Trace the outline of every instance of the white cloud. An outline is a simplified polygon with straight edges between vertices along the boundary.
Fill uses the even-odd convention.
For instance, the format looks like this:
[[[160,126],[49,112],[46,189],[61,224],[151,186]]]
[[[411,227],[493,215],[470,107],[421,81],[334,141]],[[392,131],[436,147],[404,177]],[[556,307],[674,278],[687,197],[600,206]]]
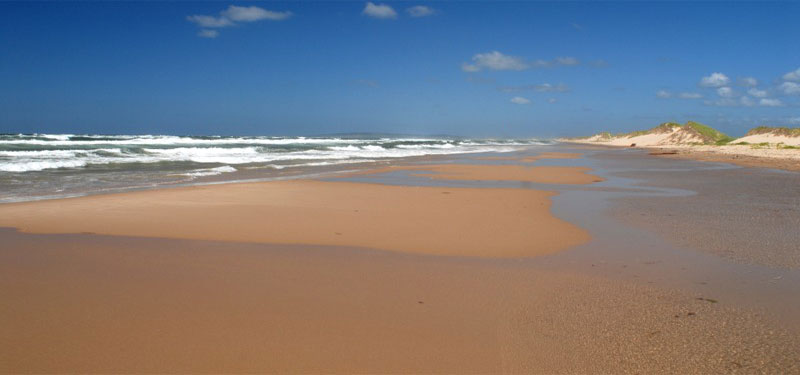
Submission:
[[[391,6],[384,4],[375,4],[371,2],[367,2],[364,9],[363,8],[362,14],[370,17],[384,19],[392,19],[397,18],[397,13]]]
[[[469,72],[475,72],[485,68],[492,70],[515,70],[519,71],[531,68],[543,68],[557,66],[572,66],[579,65],[580,61],[576,58],[572,57],[558,57],[552,60],[546,60],[540,59],[528,61],[520,57],[505,55],[497,51],[493,51],[485,53],[477,54],[472,57],[472,63],[462,63],[462,70]],[[605,64],[603,60],[598,60],[600,64]]]
[[[204,15],[191,15],[187,16],[187,20],[191,22],[195,23],[199,26],[205,28],[216,28],[232,26],[235,24],[229,19],[221,16],[219,17]]]
[[[219,31],[218,30],[208,29],[201,29],[198,33],[197,35],[201,37],[208,38],[215,38],[219,35]]]
[[[555,59],[555,63],[559,65],[573,66],[579,64],[579,60],[573,57],[558,57]]]
[[[800,68],[799,68],[794,71],[790,72],[789,72],[782,76],[783,79],[789,81],[800,81]]]
[[[783,82],[779,87],[781,91],[788,95],[796,95],[800,94],[800,84],[792,82]]]
[[[752,77],[743,77],[739,79],[739,84],[746,87],[754,87],[758,85],[758,80]]]
[[[683,92],[679,94],[678,97],[684,99],[699,99],[703,97],[703,95],[698,93],[690,92]]]
[[[728,87],[721,87],[717,89],[717,93],[720,97],[727,98],[732,98],[736,96],[736,94],[732,88]]]
[[[672,93],[668,91],[664,90],[660,90],[656,92],[656,97],[664,99],[672,97]]]
[[[226,18],[236,22],[253,22],[263,20],[267,20],[280,21],[289,18],[292,14],[290,11],[278,12],[267,10],[256,6],[244,7],[230,5],[227,10],[222,11],[221,15]]]
[[[755,103],[751,98],[747,96],[744,96],[740,98],[740,101],[741,105],[748,107],[754,106],[755,104]]]
[[[526,104],[530,104],[531,102],[530,100],[523,97],[516,96],[518,97],[513,97],[510,101],[515,104],[525,105]]]
[[[469,71],[477,71],[483,68],[487,68],[491,70],[514,70],[518,71],[527,69],[529,67],[522,58],[506,55],[496,51],[486,53],[477,54],[472,57],[473,64],[462,63],[462,70]]]
[[[226,9],[221,11],[219,16],[201,15],[191,15],[186,17],[188,21],[196,24],[204,29],[198,32],[198,36],[208,38],[215,38],[219,35],[219,31],[208,29],[215,28],[220,28],[234,26],[239,22],[254,22],[264,20],[280,21],[289,18],[292,14],[290,11],[278,12],[267,10],[256,6],[242,7],[231,5]]]
[[[724,73],[715,72],[710,75],[702,78],[699,84],[704,87],[718,87],[727,86],[730,82],[730,80]]]
[[[767,96],[768,94],[766,90],[760,90],[756,88],[752,88],[748,90],[748,94],[754,97],[759,98],[763,98]]]
[[[549,98],[547,101],[552,104],[557,102],[558,100],[555,98]]]
[[[778,99],[772,99],[764,98],[759,101],[759,105],[763,106],[774,107],[783,106],[783,102]]]
[[[406,12],[412,17],[424,17],[433,15],[437,12],[428,6],[418,5],[406,9]]]

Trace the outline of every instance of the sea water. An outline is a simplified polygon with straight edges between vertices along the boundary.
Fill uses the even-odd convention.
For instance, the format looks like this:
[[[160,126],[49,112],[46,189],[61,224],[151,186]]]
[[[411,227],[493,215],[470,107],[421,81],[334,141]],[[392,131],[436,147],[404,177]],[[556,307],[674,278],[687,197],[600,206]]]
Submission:
[[[510,152],[525,146],[550,144],[548,140],[532,139],[475,139],[451,137],[409,137],[368,135],[304,137],[234,136],[112,135],[33,134],[0,134],[0,202],[11,202],[81,195],[129,189],[155,187],[166,185],[199,183],[214,175],[215,181],[224,180],[223,174],[234,176],[239,172],[248,171],[249,178],[273,171],[303,167],[366,163],[415,156],[489,152]]]

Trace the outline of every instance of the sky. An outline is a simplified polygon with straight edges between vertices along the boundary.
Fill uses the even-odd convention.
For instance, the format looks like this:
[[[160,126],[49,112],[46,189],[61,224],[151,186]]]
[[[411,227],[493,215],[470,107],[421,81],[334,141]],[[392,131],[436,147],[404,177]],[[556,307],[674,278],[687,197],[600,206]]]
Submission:
[[[413,134],[445,134],[488,137],[568,136],[647,129],[665,121],[699,121],[736,136],[757,125],[800,126],[800,3],[694,2],[403,2],[0,2],[0,133],[291,135],[309,135],[354,132]]]

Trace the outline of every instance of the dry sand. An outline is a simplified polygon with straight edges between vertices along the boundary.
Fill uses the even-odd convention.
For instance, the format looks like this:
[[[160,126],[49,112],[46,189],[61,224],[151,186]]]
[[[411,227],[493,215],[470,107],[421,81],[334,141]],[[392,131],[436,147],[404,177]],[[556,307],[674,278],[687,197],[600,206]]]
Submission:
[[[637,143],[636,147],[648,150],[651,155],[714,162],[725,162],[743,166],[769,168],[797,171],[800,171],[800,149],[780,148],[775,145],[762,146],[756,145],[735,145],[731,144],[722,146],[702,145],[659,145],[647,146]],[[569,140],[564,142],[573,146],[596,146],[596,149],[628,147],[631,145],[612,145],[608,143]]]
[[[93,233],[110,235],[270,243],[351,246],[440,255],[519,257],[553,253],[590,240],[585,230],[550,215],[550,198],[555,193],[522,189],[488,189],[390,186],[374,184],[291,180],[270,182],[217,185],[145,191],[57,200],[0,205],[0,226],[15,227],[29,233]],[[468,170],[493,171],[495,167],[503,177],[511,177],[502,166],[484,168],[465,166]],[[557,182],[560,175],[544,178]]]
[[[787,149],[747,145],[727,145],[725,146],[687,146],[671,147],[653,150],[653,154],[658,154],[669,157],[716,162],[725,162],[750,167],[758,167],[800,171],[800,149]]]

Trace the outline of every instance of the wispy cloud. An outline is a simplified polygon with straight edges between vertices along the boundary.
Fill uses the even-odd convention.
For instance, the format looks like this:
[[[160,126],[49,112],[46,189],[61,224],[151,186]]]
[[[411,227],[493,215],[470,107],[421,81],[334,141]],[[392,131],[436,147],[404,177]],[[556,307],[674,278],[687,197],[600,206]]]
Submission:
[[[201,29],[198,33],[197,35],[201,37],[208,38],[215,38],[220,35],[218,30],[208,29]]]
[[[559,65],[563,65],[570,66],[577,65],[579,64],[579,60],[573,57],[558,57],[555,59],[555,63]]]
[[[607,61],[600,59],[592,61],[589,64],[594,67],[599,68],[604,68],[609,66],[607,65],[609,65]]]
[[[433,8],[426,6],[421,5],[417,5],[406,9],[406,12],[412,17],[425,17],[434,15],[437,12]]]
[[[705,77],[701,77],[700,86],[707,87],[718,87],[727,86],[730,82],[730,78],[725,75],[724,73],[715,72],[710,75]]]
[[[515,104],[517,104],[524,105],[529,104],[532,102],[528,99],[523,97],[517,96],[512,98],[511,97],[510,101]]]
[[[235,24],[229,19],[221,16],[219,17],[204,15],[191,15],[187,16],[187,20],[194,23],[201,27],[208,28],[218,28],[232,26]]]
[[[670,98],[672,97],[672,93],[666,90],[660,90],[656,92],[656,96],[659,98],[664,99]]]
[[[740,77],[738,81],[739,85],[747,87],[754,87],[758,85],[758,80],[752,77]]]
[[[210,29],[216,29],[234,26],[240,23],[247,23],[265,20],[278,21],[284,20],[292,16],[292,12],[288,11],[278,12],[265,9],[255,6],[243,7],[231,5],[228,8],[219,12],[219,16],[207,15],[191,15],[186,17],[188,21],[194,23],[203,29],[198,32],[198,36],[206,38],[215,38],[219,35],[219,31]]]
[[[227,10],[221,12],[222,16],[236,22],[252,22],[264,20],[280,21],[291,17],[292,13],[288,11],[281,12],[271,11],[255,6],[243,7],[231,5]]]
[[[703,97],[703,95],[699,93],[691,92],[683,92],[679,94],[678,93],[678,97],[682,99],[699,99]]]
[[[750,95],[757,98],[763,98],[768,96],[768,92],[765,90],[761,90],[756,88],[752,88],[747,91],[749,95]]]
[[[526,70],[532,68],[542,68],[554,66],[572,66],[579,65],[580,61],[576,58],[572,57],[558,57],[552,60],[538,60],[528,61],[521,57],[506,55],[498,51],[492,51],[490,52],[477,54],[472,57],[471,62],[462,63],[462,70],[466,72],[476,72],[483,69],[496,70],[510,70],[517,71]]]
[[[557,92],[561,93],[570,91],[569,86],[563,83],[554,84],[546,83],[529,85],[515,86],[505,86],[497,88],[501,91],[508,92],[530,91],[545,92]]]
[[[737,94],[732,88],[728,87],[721,87],[717,89],[717,93],[720,97],[727,98],[732,98],[737,96]]]
[[[462,64],[462,70],[469,72],[475,72],[485,68],[492,70],[510,70],[521,71],[529,68],[529,66],[522,58],[506,55],[496,51],[492,51],[492,52],[477,54],[472,57],[472,63],[466,63]]]
[[[376,4],[371,2],[367,2],[362,12],[362,14],[370,17],[382,19],[393,19],[397,18],[397,12],[390,6],[386,4]]]

